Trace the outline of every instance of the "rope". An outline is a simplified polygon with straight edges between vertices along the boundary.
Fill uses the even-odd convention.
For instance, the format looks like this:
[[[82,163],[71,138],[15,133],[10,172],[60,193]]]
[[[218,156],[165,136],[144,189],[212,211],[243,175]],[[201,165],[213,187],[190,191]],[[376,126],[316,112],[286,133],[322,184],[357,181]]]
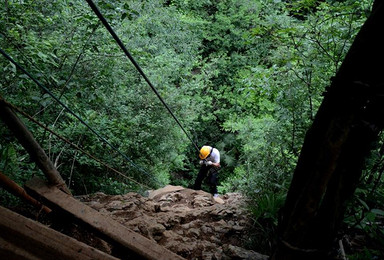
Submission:
[[[152,188],[144,184],[138,182],[132,178],[121,172],[113,168],[107,164],[105,163],[100,159],[92,155],[67,139],[58,134],[52,130],[48,127],[39,122],[30,115],[25,112],[19,108],[6,101],[0,97],[0,100],[9,107],[13,110],[24,116],[26,118],[39,126],[52,134],[58,138],[63,141],[90,158],[98,162],[104,166],[108,169],[137,184],[141,186],[150,189]]]
[[[109,32],[119,46],[145,80],[162,103],[185,134],[192,143],[199,153],[200,150],[196,143],[193,140],[184,128],[180,122],[166,103],[161,96],[157,90],[153,85],[141,68],[124,45],[117,35],[98,9],[97,7],[92,0],[86,0],[89,5],[94,12]]]
[[[153,179],[153,181],[155,181],[151,175],[141,168],[134,163],[128,156],[123,153],[108,141],[96,131],[91,127],[81,118],[76,114],[67,106],[61,101],[48,89],[44,86],[29,73],[20,65],[15,61],[6,53],[0,48],[0,53],[7,59],[11,62],[20,70],[24,73],[34,82],[42,89],[48,94],[63,107],[72,115],[77,119],[93,133],[103,142],[117,152],[124,158],[131,163],[132,167],[133,166],[138,170],[142,172]]]

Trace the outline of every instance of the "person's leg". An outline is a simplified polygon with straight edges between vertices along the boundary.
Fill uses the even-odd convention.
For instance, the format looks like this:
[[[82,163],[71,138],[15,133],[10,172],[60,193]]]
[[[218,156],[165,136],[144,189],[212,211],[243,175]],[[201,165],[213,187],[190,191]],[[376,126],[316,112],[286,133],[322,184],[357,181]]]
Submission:
[[[203,179],[205,178],[209,169],[208,166],[204,165],[202,165],[196,179],[194,184],[193,189],[197,190],[201,190],[201,187]]]
[[[211,194],[214,195],[218,193],[217,188],[217,178],[218,180],[217,175],[218,173],[216,169],[214,168],[213,167],[210,171],[209,177],[210,191]]]

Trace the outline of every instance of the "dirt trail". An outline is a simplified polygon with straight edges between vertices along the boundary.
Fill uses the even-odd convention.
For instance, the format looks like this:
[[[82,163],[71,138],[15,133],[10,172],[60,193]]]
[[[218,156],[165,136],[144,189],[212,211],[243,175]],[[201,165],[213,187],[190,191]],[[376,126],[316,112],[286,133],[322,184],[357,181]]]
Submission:
[[[256,260],[267,259],[267,257],[242,247],[249,237],[248,231],[250,227],[249,217],[244,209],[244,199],[240,194],[232,193],[214,199],[211,194],[201,191],[186,189],[180,186],[167,186],[161,189],[149,192],[148,198],[135,193],[130,193],[123,195],[112,196],[101,193],[79,197],[82,201],[97,210],[111,217],[126,226],[187,259],[221,260],[238,259],[249,259]]]

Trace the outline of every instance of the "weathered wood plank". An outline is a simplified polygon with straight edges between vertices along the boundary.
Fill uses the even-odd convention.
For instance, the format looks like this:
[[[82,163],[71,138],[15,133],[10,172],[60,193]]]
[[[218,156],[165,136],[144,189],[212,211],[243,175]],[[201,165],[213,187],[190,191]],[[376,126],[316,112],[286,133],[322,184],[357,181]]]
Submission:
[[[41,197],[45,204],[49,205],[53,209],[61,209],[75,218],[87,224],[97,231],[103,234],[120,245],[135,253],[144,259],[159,260],[182,260],[183,258],[141,235],[131,230],[110,218],[102,214],[88,206],[80,202],[71,196],[61,191],[54,187],[50,187],[43,181],[37,178],[34,178],[26,183],[26,188],[30,194],[34,194]]]
[[[15,260],[19,259],[38,260],[62,260],[95,259],[116,260],[118,259],[89,246],[37,222],[20,215],[0,206],[0,259],[11,259]]]
[[[0,258],[2,259],[23,260],[38,260],[42,259],[32,253],[25,250],[27,249],[24,248],[19,246],[5,240],[1,237],[0,238]]]

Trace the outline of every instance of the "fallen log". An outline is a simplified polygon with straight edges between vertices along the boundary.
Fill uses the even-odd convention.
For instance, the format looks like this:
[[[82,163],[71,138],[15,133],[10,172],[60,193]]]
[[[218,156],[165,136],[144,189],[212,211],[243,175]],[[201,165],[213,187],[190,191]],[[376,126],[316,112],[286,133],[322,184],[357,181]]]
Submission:
[[[110,218],[102,214],[77,200],[73,197],[61,191],[54,186],[48,186],[42,179],[34,178],[26,183],[25,186],[29,194],[39,197],[44,203],[54,210],[61,211],[80,222],[92,228],[93,230],[102,235],[105,240],[112,244],[116,244],[121,246],[136,254],[140,259],[161,260],[180,260],[185,259],[180,256],[159,245],[155,242],[131,230]]]

